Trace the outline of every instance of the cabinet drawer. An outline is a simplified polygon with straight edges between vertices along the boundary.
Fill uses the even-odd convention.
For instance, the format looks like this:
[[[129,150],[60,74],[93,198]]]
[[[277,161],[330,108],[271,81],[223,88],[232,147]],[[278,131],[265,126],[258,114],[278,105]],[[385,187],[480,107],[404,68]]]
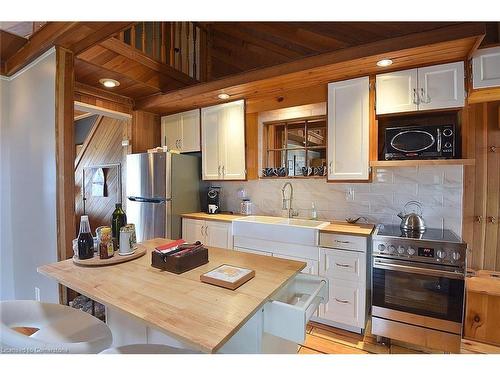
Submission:
[[[301,344],[305,341],[306,333],[306,325],[321,303],[327,303],[329,294],[328,285],[328,280],[320,277],[300,273],[285,286],[276,293],[264,307],[264,331],[268,333],[296,343]]]
[[[365,297],[361,288],[357,283],[335,279],[330,281],[329,300],[320,310],[320,316],[321,318],[348,325],[363,328],[364,322]]]
[[[333,248],[340,249],[351,250],[363,252],[367,252],[367,238],[365,237],[344,235],[332,233],[326,233],[320,232],[319,239],[319,243],[321,247]]]
[[[320,275],[330,278],[334,278],[353,281],[364,284],[366,279],[366,254],[358,252],[342,250],[329,249],[321,248],[321,262]]]

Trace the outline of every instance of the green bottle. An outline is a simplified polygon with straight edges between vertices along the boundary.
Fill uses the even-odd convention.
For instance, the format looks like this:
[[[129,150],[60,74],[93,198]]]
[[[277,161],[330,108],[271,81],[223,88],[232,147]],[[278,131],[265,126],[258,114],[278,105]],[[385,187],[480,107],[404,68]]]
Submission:
[[[112,231],[112,236],[115,248],[115,249],[119,249],[119,245],[120,229],[121,227],[126,225],[127,224],[127,220],[126,213],[123,211],[121,202],[115,205],[115,209],[112,215],[112,225],[111,223]]]

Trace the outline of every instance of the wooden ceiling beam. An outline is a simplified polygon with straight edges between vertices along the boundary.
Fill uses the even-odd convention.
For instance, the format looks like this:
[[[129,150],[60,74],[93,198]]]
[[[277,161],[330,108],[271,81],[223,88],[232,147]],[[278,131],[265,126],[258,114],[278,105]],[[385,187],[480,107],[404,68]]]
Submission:
[[[85,50],[94,44],[110,37],[126,28],[133,23],[130,22],[48,22],[32,35],[26,44],[5,62],[5,74],[12,75],[51,47],[57,45],[65,48],[77,54]]]
[[[367,69],[371,72],[386,71],[376,67],[375,62],[382,57],[397,56],[391,70],[403,69],[419,63],[437,63],[465,58],[477,39],[485,34],[485,23],[464,23],[435,30],[388,39],[309,57],[279,65],[238,74],[225,78],[201,84],[194,85],[171,93],[156,95],[136,100],[136,108],[159,113],[164,113],[192,108],[196,101],[203,104],[217,102],[216,94],[226,91],[238,98],[259,95],[272,95],[282,90],[286,82],[288,90],[320,84],[324,82],[367,74]],[[438,53],[445,45],[453,54],[449,56],[446,52]],[[366,68],[358,68],[362,63]]]
[[[92,86],[79,82],[75,82],[75,93],[77,93],[86,95],[98,98],[117,103],[125,105],[131,106],[135,103],[131,98],[114,93],[108,91],[103,89],[96,88]]]

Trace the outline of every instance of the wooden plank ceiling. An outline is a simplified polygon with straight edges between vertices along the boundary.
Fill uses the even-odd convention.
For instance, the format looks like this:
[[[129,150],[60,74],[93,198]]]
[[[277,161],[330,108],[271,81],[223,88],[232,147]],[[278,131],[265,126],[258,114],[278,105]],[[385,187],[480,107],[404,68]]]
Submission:
[[[218,102],[217,95],[223,92],[231,95],[231,100],[242,98],[250,99],[279,97],[286,91],[326,84],[332,81],[393,70],[398,70],[418,66],[456,61],[465,59],[484,37],[485,27],[483,23],[467,23],[394,38],[387,39],[316,55],[269,67],[233,75],[206,83],[192,86],[173,92],[142,99],[135,102],[137,108],[164,114],[177,112],[202,106],[212,105]],[[395,62],[388,68],[380,68],[375,63],[382,58],[391,58]]]
[[[328,22],[313,23],[302,22],[194,22],[206,32],[208,36],[206,47],[207,60],[199,63],[206,68],[208,80],[214,80],[221,77],[254,69],[280,64],[316,54],[333,51],[386,38],[440,28],[453,24],[444,22],[432,23],[388,23],[360,22],[356,23]],[[169,66],[155,61],[156,67],[150,65],[153,60],[140,52],[116,39],[112,38],[101,43],[78,55],[75,67],[76,81],[100,88],[99,78],[111,78],[120,82],[121,85],[110,90],[118,94],[130,97],[135,100],[149,96],[177,90],[183,87],[195,84],[195,80],[187,80],[185,75],[181,75]]]
[[[51,47],[56,45],[67,49],[77,54],[83,52],[88,48],[116,34],[132,24],[131,22],[47,22],[36,31],[20,49],[6,59],[2,65],[2,73],[9,76],[13,74],[46,51]]]
[[[368,43],[384,39],[432,30],[453,25],[453,23],[441,22],[206,22],[198,24],[207,31],[210,45],[208,53],[210,63],[209,78],[214,79],[240,72],[287,62],[305,57]]]
[[[111,78],[120,82],[119,86],[109,90],[117,94],[130,97],[135,99],[161,92],[165,92],[174,90],[197,83],[198,81],[175,69],[152,59],[141,52],[115,38],[111,38],[92,47],[77,56],[75,64],[75,77],[78,82],[97,87],[102,87],[98,81],[103,78]]]
[[[20,48],[26,44],[28,40],[25,38],[4,30],[0,30],[0,66],[4,64],[6,60],[16,53]]]

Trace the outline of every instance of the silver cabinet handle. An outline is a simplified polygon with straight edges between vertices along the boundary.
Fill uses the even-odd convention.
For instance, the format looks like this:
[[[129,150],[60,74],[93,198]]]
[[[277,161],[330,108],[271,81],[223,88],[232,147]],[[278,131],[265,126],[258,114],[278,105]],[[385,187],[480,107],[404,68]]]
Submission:
[[[208,226],[205,226],[205,236],[207,239],[208,235]]]
[[[203,225],[200,229],[201,234],[202,238],[204,235],[203,231],[204,227]]]
[[[417,91],[414,87],[413,92],[413,104],[417,104],[417,105],[419,104],[419,100],[417,92]]]
[[[335,238],[334,242],[339,243],[346,244],[350,243],[350,241],[346,241],[336,240]]]
[[[219,164],[218,169],[218,176],[222,175],[221,174],[221,167]]]
[[[222,176],[226,175],[225,174],[225,166],[222,166]]]
[[[329,174],[332,174],[332,165],[333,161],[330,161],[329,164]]]
[[[427,104],[431,102],[431,99],[429,95],[425,92],[424,93],[424,88],[421,88],[420,90],[421,96],[420,100],[424,103]]]
[[[179,144],[178,148],[181,149],[182,149],[182,140],[180,139],[178,140]]]
[[[349,302],[349,301],[337,299],[338,298],[334,298],[336,302],[344,304],[348,304]]]
[[[336,266],[341,267],[348,268],[352,268],[352,266],[347,264],[342,264],[336,263],[335,262]]]

